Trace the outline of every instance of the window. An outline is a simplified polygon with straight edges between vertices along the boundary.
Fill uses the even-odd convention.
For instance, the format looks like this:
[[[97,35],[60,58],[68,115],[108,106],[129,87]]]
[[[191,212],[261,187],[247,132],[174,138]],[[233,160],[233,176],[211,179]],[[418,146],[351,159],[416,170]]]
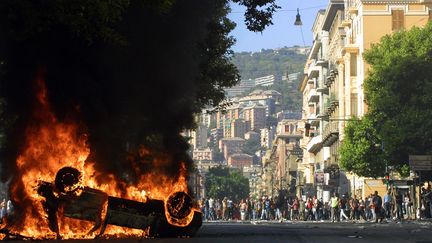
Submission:
[[[353,77],[357,76],[357,55],[353,53],[351,53],[350,62],[350,76],[354,76]]]
[[[403,28],[404,28],[404,10],[392,10],[392,30],[395,31],[399,30]]]

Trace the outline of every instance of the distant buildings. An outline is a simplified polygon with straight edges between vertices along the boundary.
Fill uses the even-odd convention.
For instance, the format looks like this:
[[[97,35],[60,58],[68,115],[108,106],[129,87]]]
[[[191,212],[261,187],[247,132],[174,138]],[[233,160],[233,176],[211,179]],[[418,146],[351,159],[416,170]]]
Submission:
[[[241,80],[239,84],[233,87],[226,89],[227,97],[233,97],[241,95],[250,90],[254,88],[255,88],[255,80],[251,79],[247,80]]]
[[[246,133],[245,134],[244,138],[247,140],[254,140],[259,141],[260,139],[260,133],[254,132],[255,131],[250,131]]]
[[[254,131],[258,131],[261,129],[265,128],[266,124],[266,109],[265,107],[261,105],[253,104],[254,105],[244,108],[243,112],[243,116],[245,120],[250,122],[250,125],[249,130]]]
[[[207,134],[208,136],[208,130],[207,126],[203,125],[204,124],[199,124],[196,130],[190,132],[192,133],[190,133],[192,140],[192,144],[193,148],[199,149],[206,148],[208,145]]]
[[[241,169],[245,167],[251,167],[253,163],[253,156],[247,154],[239,153],[237,154],[233,154],[229,156],[228,161],[228,166],[230,166],[234,168],[239,168]]]
[[[275,75],[270,75],[261,77],[255,79],[255,85],[258,86],[270,86],[275,84]]]
[[[231,136],[229,137],[237,137],[244,138],[245,136],[246,131],[247,127],[247,124],[244,119],[233,119],[231,123]]]
[[[279,105],[282,97],[281,93],[278,92],[274,90],[270,90],[264,91],[260,89],[257,89],[252,92],[248,95],[238,99],[239,106],[244,107],[246,107],[256,105],[265,107],[265,116],[271,116],[275,114],[276,109],[276,105]]]
[[[245,141],[243,138],[224,138],[219,141],[219,150],[222,152],[225,159],[228,160],[229,156],[233,154],[240,153],[242,152],[242,149],[244,145]]]
[[[261,129],[261,146],[268,149],[271,148],[272,144],[273,141],[276,133],[275,128],[276,127],[271,127],[267,128]]]
[[[240,97],[230,98],[224,102],[224,111],[219,110],[205,109],[196,118],[197,126],[196,130],[185,134],[190,137],[192,159],[197,162],[197,170],[195,176],[195,191],[199,191],[199,195],[206,196],[203,187],[206,174],[210,168],[222,165],[238,169],[247,174],[250,181],[251,195],[255,196],[270,195],[269,191],[264,188],[272,188],[278,183],[279,187],[274,190],[289,188],[296,168],[290,157],[288,150],[292,150],[297,147],[298,135],[291,134],[288,138],[284,129],[296,130],[292,127],[276,127],[277,122],[284,121],[288,118],[297,118],[301,115],[297,112],[280,112],[276,114],[277,108],[282,102],[282,94],[274,90],[255,89],[245,96],[246,92],[252,90],[257,85],[263,87],[272,85],[283,80],[294,83],[298,78],[299,73],[294,73],[280,77],[270,75],[257,78],[253,80],[241,81],[239,85],[227,90],[229,97],[244,95]],[[263,172],[261,160],[265,153],[267,149],[267,156],[264,163],[266,170]],[[269,186],[270,181],[272,186]]]
[[[213,151],[209,148],[206,148],[202,149],[194,149],[193,152],[193,160],[198,161],[206,161],[208,162],[213,161]]]

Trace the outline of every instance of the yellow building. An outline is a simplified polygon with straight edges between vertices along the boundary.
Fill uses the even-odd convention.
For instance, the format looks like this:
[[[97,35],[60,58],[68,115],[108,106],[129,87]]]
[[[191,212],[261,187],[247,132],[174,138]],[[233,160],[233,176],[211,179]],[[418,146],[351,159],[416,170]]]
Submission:
[[[368,72],[369,67],[362,57],[364,52],[371,47],[372,43],[378,43],[383,36],[404,29],[409,29],[414,26],[422,27],[431,19],[432,1],[426,0],[361,0],[350,0],[345,2],[345,16],[343,21],[339,27],[339,31],[344,35],[343,48],[336,54],[339,56],[337,81],[339,86],[337,89],[339,92],[339,107],[338,116],[342,118],[348,119],[354,116],[362,117],[367,111],[367,106],[365,103],[363,84]],[[339,121],[342,133],[339,140],[343,140],[343,133],[344,121]],[[351,180],[351,189],[359,187],[354,185],[354,180]],[[347,178],[351,179],[350,174]]]
[[[344,193],[362,190],[364,178],[352,177],[355,175],[340,173],[348,178],[348,184],[338,179],[336,183],[326,176],[321,186],[322,194],[320,195],[320,186],[310,179],[318,173],[332,174],[328,170],[338,167],[339,157],[339,146],[344,137],[343,131],[346,121],[355,117],[362,117],[367,111],[363,87],[363,83],[368,71],[369,66],[362,58],[363,54],[374,43],[378,43],[383,36],[402,29],[409,29],[414,26],[424,26],[431,18],[432,0],[330,0],[327,9],[319,11],[313,28],[314,44],[312,48],[305,67],[305,77],[300,87],[303,94],[303,119],[310,128],[308,136],[304,136],[300,145],[304,148],[303,163],[305,179],[305,183],[315,183],[318,196],[324,196],[326,190],[334,190]]]

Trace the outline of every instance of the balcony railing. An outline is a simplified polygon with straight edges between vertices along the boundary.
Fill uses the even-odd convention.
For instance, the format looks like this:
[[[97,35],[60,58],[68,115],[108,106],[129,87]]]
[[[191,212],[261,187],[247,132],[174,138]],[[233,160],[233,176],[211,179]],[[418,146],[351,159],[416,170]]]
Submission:
[[[307,146],[307,151],[311,153],[315,153],[319,151],[321,149],[322,145],[322,135],[318,135],[318,136],[313,137],[309,142]]]
[[[339,125],[337,121],[331,121],[324,127],[323,134],[323,144],[324,146],[328,146],[332,145],[335,141],[337,141],[339,134]]]

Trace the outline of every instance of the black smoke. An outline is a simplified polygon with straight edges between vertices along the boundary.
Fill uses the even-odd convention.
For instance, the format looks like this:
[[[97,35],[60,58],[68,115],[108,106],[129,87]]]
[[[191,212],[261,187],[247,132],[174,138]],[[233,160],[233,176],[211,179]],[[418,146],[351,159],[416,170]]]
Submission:
[[[7,141],[0,154],[2,179],[5,180],[14,175],[16,159],[22,150],[25,139],[25,128],[32,123],[32,110],[35,95],[34,82],[38,70],[42,67],[46,70],[46,84],[50,101],[57,117],[61,120],[75,119],[84,124],[83,134],[87,132],[91,149],[90,160],[96,162],[96,170],[114,174],[126,181],[133,182],[137,173],[132,167],[138,163],[143,171],[152,170],[152,164],[145,164],[152,159],[138,156],[139,145],[143,145],[161,154],[169,153],[172,163],[165,166],[163,173],[174,176],[178,171],[178,162],[182,160],[188,162],[186,167],[191,168],[191,161],[187,154],[188,145],[180,135],[182,129],[193,127],[193,106],[196,96],[195,82],[198,75],[202,55],[199,45],[208,34],[207,26],[218,8],[223,1],[203,0],[175,1],[173,5],[159,12],[138,0],[132,0],[125,10],[121,20],[111,25],[125,41],[114,41],[95,38],[90,41],[84,38],[56,19],[51,20],[49,27],[45,26],[24,38],[12,36],[10,30],[11,26],[0,25],[0,33],[11,38],[1,38],[0,48],[2,61],[1,69],[4,73],[0,78],[0,94],[7,102],[5,113],[10,124],[6,132]],[[19,19],[29,17],[24,15],[11,16]],[[141,158],[131,159],[131,154],[136,156]],[[13,9],[9,12],[20,12]]]

